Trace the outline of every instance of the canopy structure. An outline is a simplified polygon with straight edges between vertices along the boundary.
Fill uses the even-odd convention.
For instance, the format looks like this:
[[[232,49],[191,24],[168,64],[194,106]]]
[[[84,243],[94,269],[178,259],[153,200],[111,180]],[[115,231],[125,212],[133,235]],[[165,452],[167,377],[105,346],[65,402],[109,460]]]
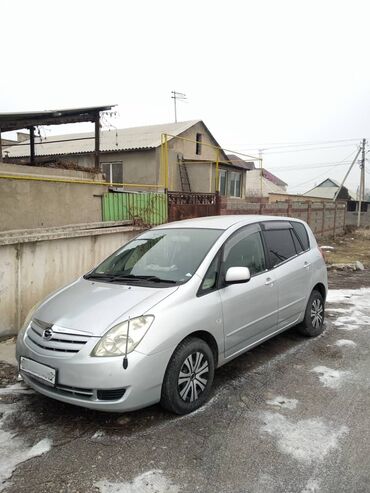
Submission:
[[[110,110],[116,105],[107,105],[103,106],[99,106],[68,109],[64,109],[36,112],[12,113],[0,113],[0,160],[2,159],[1,132],[14,131],[24,129],[28,129],[30,134],[30,164],[35,165],[35,127],[40,125],[44,126],[49,125],[57,125],[84,122],[93,122],[95,125],[95,168],[99,169],[100,137],[100,112]]]

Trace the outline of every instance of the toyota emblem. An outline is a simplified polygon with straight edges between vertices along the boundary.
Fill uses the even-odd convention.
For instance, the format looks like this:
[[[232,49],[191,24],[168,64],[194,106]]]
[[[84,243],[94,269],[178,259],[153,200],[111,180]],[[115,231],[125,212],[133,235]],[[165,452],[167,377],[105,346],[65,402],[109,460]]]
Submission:
[[[46,340],[51,340],[53,336],[53,332],[51,328],[48,328],[44,330],[42,338]]]

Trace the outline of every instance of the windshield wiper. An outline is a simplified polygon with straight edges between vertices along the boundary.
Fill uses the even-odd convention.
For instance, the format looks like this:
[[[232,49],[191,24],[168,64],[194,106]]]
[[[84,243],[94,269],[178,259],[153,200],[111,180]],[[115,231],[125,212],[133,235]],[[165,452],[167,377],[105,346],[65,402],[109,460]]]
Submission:
[[[159,282],[172,284],[176,284],[178,282],[173,280],[162,279],[156,276],[147,275],[126,275],[110,274],[96,273],[92,273],[84,276],[85,279],[99,279],[104,280],[109,282],[130,281],[140,281]]]
[[[138,281],[142,280],[146,281],[155,282],[173,283],[177,283],[177,281],[173,280],[163,279],[156,276],[148,275],[135,275],[129,274],[131,275],[122,276],[120,275],[114,276],[114,279],[123,280],[138,280]]]

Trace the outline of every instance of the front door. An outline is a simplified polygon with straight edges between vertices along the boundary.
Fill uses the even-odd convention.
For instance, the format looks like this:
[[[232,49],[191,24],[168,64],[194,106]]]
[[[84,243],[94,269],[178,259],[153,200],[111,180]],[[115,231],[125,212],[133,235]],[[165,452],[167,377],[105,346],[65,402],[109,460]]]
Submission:
[[[226,242],[223,249],[222,274],[224,278],[228,267],[248,267],[251,273],[251,279],[245,283],[222,286],[220,292],[223,310],[225,342],[225,357],[227,358],[239,352],[271,333],[277,329],[278,305],[278,298],[275,274],[267,269],[264,249],[261,237],[261,231],[259,225],[255,224],[243,228],[232,235]]]

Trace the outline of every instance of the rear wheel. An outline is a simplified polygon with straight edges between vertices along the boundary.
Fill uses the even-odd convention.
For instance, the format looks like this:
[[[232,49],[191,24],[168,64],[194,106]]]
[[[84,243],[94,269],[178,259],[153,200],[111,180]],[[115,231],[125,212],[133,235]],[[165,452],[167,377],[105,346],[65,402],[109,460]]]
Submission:
[[[181,342],[173,354],[167,368],[162,386],[161,405],[168,410],[177,414],[187,414],[197,409],[204,404],[209,396],[214,376],[214,357],[212,351],[206,342],[201,339],[195,338],[188,338]]]
[[[324,300],[320,292],[314,289],[311,294],[306,308],[305,315],[303,322],[298,327],[299,331],[304,335],[310,337],[314,337],[320,335],[324,330]]]

